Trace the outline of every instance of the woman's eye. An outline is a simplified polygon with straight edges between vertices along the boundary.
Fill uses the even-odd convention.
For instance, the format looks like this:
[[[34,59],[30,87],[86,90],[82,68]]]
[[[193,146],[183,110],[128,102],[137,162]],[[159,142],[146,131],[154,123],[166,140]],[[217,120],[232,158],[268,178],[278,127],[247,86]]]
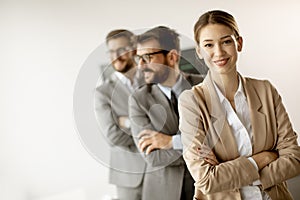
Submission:
[[[204,47],[209,48],[213,46],[214,45],[207,43],[209,44],[205,44]]]
[[[225,44],[231,44],[233,42],[230,40],[226,40],[222,43]]]

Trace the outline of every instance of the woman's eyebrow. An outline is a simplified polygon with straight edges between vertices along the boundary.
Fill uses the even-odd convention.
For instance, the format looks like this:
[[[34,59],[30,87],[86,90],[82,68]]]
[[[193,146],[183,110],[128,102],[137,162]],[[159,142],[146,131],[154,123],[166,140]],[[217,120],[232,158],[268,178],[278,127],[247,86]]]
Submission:
[[[222,37],[221,38],[221,39],[225,39],[226,38],[231,37],[231,35],[226,35]]]
[[[229,37],[231,38],[231,35],[226,35],[220,38],[221,40]],[[210,42],[214,40],[212,39],[206,39],[201,42]]]

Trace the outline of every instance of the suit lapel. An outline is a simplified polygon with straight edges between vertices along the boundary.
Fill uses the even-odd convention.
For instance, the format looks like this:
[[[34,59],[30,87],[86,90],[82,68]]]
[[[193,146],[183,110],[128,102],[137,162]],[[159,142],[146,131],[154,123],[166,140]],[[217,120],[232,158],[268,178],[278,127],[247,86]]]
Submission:
[[[167,111],[168,115],[168,121],[167,126],[169,122],[171,126],[168,126],[168,129],[174,130],[174,128],[175,126],[177,130],[175,131],[177,132],[179,124],[178,123],[179,120],[177,114],[174,112],[169,103],[169,101],[165,95],[156,95],[159,96],[163,96],[163,99],[166,101],[163,101],[164,103],[167,107],[165,107]],[[179,99],[178,98],[183,91],[187,89],[191,89],[191,86],[189,82],[183,73],[181,73],[178,81],[176,84],[175,89],[174,87],[171,89],[174,89],[177,97],[175,98]],[[161,90],[158,91],[162,94],[163,94]]]
[[[119,113],[119,115],[128,115],[128,99],[130,95],[131,94],[129,89],[117,78],[115,74],[112,74],[111,80],[113,82],[111,90],[112,89],[111,93],[112,95],[112,105]]]
[[[260,113],[260,109],[262,106],[261,102],[255,89],[249,80],[245,78],[243,78],[243,84],[247,99],[250,111],[250,115],[252,127],[253,140],[253,144],[256,146],[253,145],[253,153],[257,153],[260,149],[263,149],[264,145],[264,141],[267,141],[266,126],[266,121],[265,116],[261,111]]]
[[[178,96],[185,90],[187,89],[191,89],[191,85],[189,81],[187,80],[186,76],[183,75],[185,74],[180,74],[181,78],[181,79],[180,83],[176,89],[177,89],[176,94],[177,92]]]
[[[159,88],[156,84],[152,85],[152,89],[151,93],[147,93],[149,94],[149,102],[151,103],[150,106],[151,106],[154,104],[158,104],[162,106],[166,112],[166,117],[164,125],[163,131],[167,133],[167,134],[172,133],[176,133],[178,129],[178,121],[177,116],[173,111],[170,106],[169,101],[167,98]]]
[[[114,83],[114,90],[117,90],[114,92],[122,92],[124,95],[125,93],[127,98],[130,94],[131,93],[128,87],[125,86],[115,74],[112,75],[112,80]]]

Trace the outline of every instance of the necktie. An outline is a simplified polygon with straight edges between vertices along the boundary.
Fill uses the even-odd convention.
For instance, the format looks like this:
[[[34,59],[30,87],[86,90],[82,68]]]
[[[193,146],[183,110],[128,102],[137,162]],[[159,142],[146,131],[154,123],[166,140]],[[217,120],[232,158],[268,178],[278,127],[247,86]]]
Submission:
[[[179,119],[178,104],[177,98],[174,92],[171,90],[171,102],[173,109],[176,114],[178,119]]]

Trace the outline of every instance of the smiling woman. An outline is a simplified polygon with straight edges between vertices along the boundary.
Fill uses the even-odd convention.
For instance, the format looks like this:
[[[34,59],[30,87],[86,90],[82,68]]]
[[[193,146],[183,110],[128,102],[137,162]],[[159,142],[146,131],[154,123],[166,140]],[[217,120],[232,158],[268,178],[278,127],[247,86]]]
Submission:
[[[195,199],[204,199],[293,199],[287,188],[285,181],[300,174],[300,148],[297,142],[297,135],[294,131],[280,96],[274,86],[268,81],[243,77],[237,70],[238,53],[242,50],[243,40],[239,33],[235,20],[231,14],[218,10],[212,10],[201,15],[194,28],[197,45],[197,53],[199,57],[204,59],[209,71],[204,81],[190,90],[183,92],[179,99],[180,127],[184,149],[184,159],[195,181]]]
[[[195,42],[191,40],[193,25],[200,13],[216,8],[221,8],[231,12],[239,21],[239,28],[244,39],[242,51],[248,52],[239,56],[239,73],[255,77],[262,78],[266,77],[274,83],[281,95],[296,131],[300,132],[300,117],[299,106],[300,96],[299,77],[300,27],[296,24],[300,17],[300,0],[277,1],[271,0],[254,0],[250,1],[190,0],[180,1],[168,0],[143,3],[139,0],[123,1],[116,0],[96,1],[75,1],[65,0],[61,1],[45,0],[41,1],[31,0],[16,0],[12,1],[0,1],[0,23],[1,27],[0,48],[1,55],[0,80],[1,95],[0,102],[0,150],[0,200],[35,200],[39,199],[56,200],[87,200],[102,199],[105,195],[116,196],[115,186],[108,184],[108,174],[109,147],[98,128],[93,108],[94,90],[101,73],[107,78],[113,70],[106,52],[105,35],[114,28],[124,28],[132,30],[138,30],[163,24],[175,28],[180,34],[181,42],[186,36],[191,42],[181,44],[182,58],[180,68],[184,71],[194,71],[193,65],[202,74],[207,71],[207,67],[194,64],[202,61],[195,57]],[[300,199],[300,175],[297,181],[292,181],[290,187],[295,199]],[[104,65],[104,71],[99,70],[99,65]],[[67,197],[66,193],[73,194]]]

